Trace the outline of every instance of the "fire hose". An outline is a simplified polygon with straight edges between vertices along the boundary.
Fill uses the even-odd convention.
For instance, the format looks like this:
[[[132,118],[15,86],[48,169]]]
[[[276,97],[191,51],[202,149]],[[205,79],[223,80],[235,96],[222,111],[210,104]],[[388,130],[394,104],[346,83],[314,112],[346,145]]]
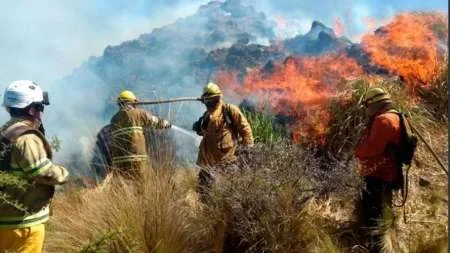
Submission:
[[[448,178],[448,171],[445,167],[444,164],[439,158],[436,153],[432,148],[431,146],[425,139],[422,135],[414,126],[411,122],[409,118],[410,117],[405,117],[405,118],[408,123],[410,127],[417,135],[424,144],[429,151],[438,163],[439,164],[441,169],[446,173],[446,174]],[[411,166],[409,166],[406,171],[406,180],[405,184],[404,193],[405,194],[401,205],[399,206],[395,205],[398,207],[403,207],[403,219],[405,224],[407,224],[405,204],[407,199],[408,191],[408,178],[409,170]]]
[[[154,104],[171,103],[175,102],[192,101],[202,101],[202,99],[197,97],[180,97],[182,98],[168,99],[160,100],[156,100],[140,101],[127,103],[127,104],[138,105],[147,105]]]
[[[425,145],[435,159],[438,163],[442,169],[446,174],[448,177],[448,170],[446,169],[444,164],[437,155],[430,145],[421,134],[413,125],[409,119],[408,117],[405,117],[409,124],[412,130],[415,132]]]

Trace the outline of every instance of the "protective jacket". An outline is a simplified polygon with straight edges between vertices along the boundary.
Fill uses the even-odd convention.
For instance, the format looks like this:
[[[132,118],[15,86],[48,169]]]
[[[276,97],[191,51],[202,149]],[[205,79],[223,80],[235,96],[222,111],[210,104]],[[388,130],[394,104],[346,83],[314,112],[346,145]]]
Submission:
[[[204,116],[207,124],[201,124],[203,137],[199,147],[199,151],[198,155],[197,164],[204,167],[212,167],[219,164],[229,162],[236,160],[235,152],[238,144],[246,146],[252,146],[254,142],[251,128],[246,118],[237,106],[226,104],[225,105],[221,100],[216,107],[207,111]],[[224,110],[228,110],[234,130],[232,128],[226,121],[224,115]]]
[[[401,140],[401,130],[400,119],[396,111],[392,110],[377,115],[373,118],[369,128],[367,129],[355,151],[355,155],[358,159],[360,163],[362,176],[372,176],[387,182],[394,182],[399,176],[396,167],[397,166],[395,155],[392,149],[399,145]]]
[[[160,129],[168,127],[169,123],[165,119],[160,119],[141,109],[124,106],[111,118],[111,125],[112,147],[111,145],[112,163],[113,167],[118,169],[121,171],[126,171],[130,169],[135,170],[142,169],[150,165],[150,160],[147,152],[148,148],[144,131],[145,128],[151,128]]]
[[[35,129],[32,122],[27,120],[14,118],[0,128],[0,132],[3,145],[6,136],[11,136],[12,132],[21,130],[23,134],[19,136],[7,145],[9,150],[3,154],[0,172],[16,176],[19,180],[27,182],[23,189],[17,188],[17,185],[12,184],[1,187],[2,194],[7,194],[6,201],[5,198],[0,198],[0,228],[24,228],[39,225],[49,220],[49,203],[54,193],[55,185],[64,183],[68,177],[68,172],[64,167],[53,164],[51,160],[52,154],[50,146],[42,133]]]

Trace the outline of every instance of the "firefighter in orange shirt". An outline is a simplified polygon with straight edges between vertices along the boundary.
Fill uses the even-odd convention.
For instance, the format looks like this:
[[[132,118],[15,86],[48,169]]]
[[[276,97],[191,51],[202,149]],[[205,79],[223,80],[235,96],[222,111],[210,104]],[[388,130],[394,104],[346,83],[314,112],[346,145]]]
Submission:
[[[392,198],[393,192],[398,181],[402,179],[401,171],[398,170],[394,149],[400,145],[401,137],[401,131],[400,118],[397,111],[393,109],[391,97],[387,92],[380,88],[370,88],[367,92],[364,98],[364,104],[366,108],[366,112],[370,119],[369,124],[358,145],[355,151],[355,155],[359,162],[360,167],[359,172],[364,177],[365,187],[362,194],[362,221],[364,226],[369,229],[380,228],[380,221],[392,221],[393,216],[392,203]],[[371,242],[372,252],[380,252],[381,248],[380,244],[381,234],[375,236],[371,236]]]

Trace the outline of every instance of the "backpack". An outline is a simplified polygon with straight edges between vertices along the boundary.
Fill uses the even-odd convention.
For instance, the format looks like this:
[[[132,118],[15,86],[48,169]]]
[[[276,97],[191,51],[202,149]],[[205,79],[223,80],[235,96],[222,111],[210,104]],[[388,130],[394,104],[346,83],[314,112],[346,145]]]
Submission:
[[[399,150],[397,154],[397,159],[398,163],[407,166],[411,166],[417,146],[418,140],[417,136],[413,132],[409,122],[406,115],[402,113],[398,113],[400,118],[401,132],[401,141],[399,146]]]
[[[15,212],[19,211],[21,215],[25,215],[28,212],[37,212],[47,205],[54,195],[55,187],[48,185],[31,183],[29,181],[23,185],[14,183],[0,186],[0,192],[6,196],[6,200],[10,198],[16,200],[17,206],[4,200],[0,201],[1,208],[14,208]],[[52,155],[50,147],[46,141],[43,133],[36,129],[25,125],[14,127],[13,129],[0,133],[0,171],[8,174],[19,181],[28,179],[9,173],[12,172],[11,164],[11,145],[21,136],[32,133],[38,135],[43,141],[44,147],[47,153],[48,158],[51,159]],[[28,193],[36,191],[37,190],[41,191],[45,189],[45,194],[43,193],[37,198],[32,200],[26,197]],[[26,209],[24,211],[20,208]]]
[[[232,133],[233,139],[237,141],[239,137],[238,131],[232,119],[232,117],[231,108],[229,104],[224,104],[222,108],[223,116],[224,120],[229,128],[230,128]]]
[[[21,136],[25,134],[31,133],[35,133],[41,136],[41,134],[35,129],[31,127],[27,126],[20,126],[8,131],[4,132],[0,134],[0,171],[7,172],[11,170],[10,166],[11,158],[11,146],[14,141]]]
[[[402,175],[393,183],[393,189],[400,189],[403,197],[402,204],[398,206],[403,206],[406,202],[408,191],[408,178],[409,170],[412,164],[413,159],[417,148],[418,138],[413,132],[409,122],[406,115],[400,112],[396,112],[400,119],[400,123],[401,133],[400,143],[395,149],[395,156],[397,165],[396,168],[398,175]],[[403,169],[404,165],[406,167],[405,172]]]
[[[229,104],[223,104],[222,108],[222,112],[223,118],[226,124],[231,130],[232,135],[233,139],[237,141],[239,136],[237,128],[232,119],[232,115],[231,108]],[[194,131],[199,135],[201,136],[203,135],[202,130],[207,128],[209,122],[209,118],[207,117],[207,113],[205,112],[203,116],[199,118],[199,120],[194,123],[192,129]]]

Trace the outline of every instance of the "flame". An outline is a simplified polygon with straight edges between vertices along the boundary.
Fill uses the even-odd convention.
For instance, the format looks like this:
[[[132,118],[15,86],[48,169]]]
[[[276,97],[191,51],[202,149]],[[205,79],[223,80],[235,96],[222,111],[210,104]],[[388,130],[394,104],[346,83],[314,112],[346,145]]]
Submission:
[[[260,102],[270,102],[274,114],[286,116],[293,122],[288,125],[292,131],[292,136],[295,141],[299,142],[306,138],[320,144],[324,144],[327,131],[327,126],[331,116],[325,107],[331,99],[335,98],[341,84],[347,80],[356,78],[363,73],[362,68],[355,61],[342,54],[331,54],[326,56],[314,57],[289,57],[283,62],[274,64],[270,71],[264,68],[252,69],[242,80],[238,80],[236,72],[219,71],[216,76],[216,80],[225,87],[246,98],[255,98]]]
[[[216,72],[216,81],[223,86],[226,93],[230,91],[234,98],[249,99],[257,103],[257,111],[268,103],[273,113],[280,116],[285,120],[284,124],[291,133],[294,141],[298,143],[312,143],[320,145],[326,144],[330,121],[332,117],[328,107],[332,100],[345,104],[352,98],[352,85],[347,81],[363,77],[364,82],[371,86],[378,85],[387,78],[394,80],[402,80],[413,89],[418,85],[428,85],[442,68],[447,51],[442,48],[443,41],[447,41],[448,34],[447,17],[440,14],[409,13],[397,16],[389,23],[372,34],[365,35],[362,39],[361,46],[368,54],[374,63],[387,70],[396,77],[380,76],[364,73],[361,66],[353,59],[342,53],[336,53],[314,57],[310,56],[294,57],[289,57],[282,62],[270,62],[265,66],[252,69],[247,69],[245,73],[234,71],[223,70]],[[370,28],[386,20],[375,20],[368,17],[366,21]],[[339,28],[340,20],[336,18],[335,29],[338,34],[344,31]]]
[[[344,26],[341,19],[338,17],[336,18],[335,19],[333,25],[333,29],[335,33],[338,37],[343,35],[344,33]]]
[[[448,34],[447,18],[443,14],[405,13],[395,17],[393,21],[378,30],[373,34],[365,35],[362,39],[361,45],[365,51],[369,54],[373,62],[386,69],[391,73],[399,76],[413,89],[418,86],[428,86],[438,72],[443,60],[441,50],[439,44],[442,39],[447,40]]]

